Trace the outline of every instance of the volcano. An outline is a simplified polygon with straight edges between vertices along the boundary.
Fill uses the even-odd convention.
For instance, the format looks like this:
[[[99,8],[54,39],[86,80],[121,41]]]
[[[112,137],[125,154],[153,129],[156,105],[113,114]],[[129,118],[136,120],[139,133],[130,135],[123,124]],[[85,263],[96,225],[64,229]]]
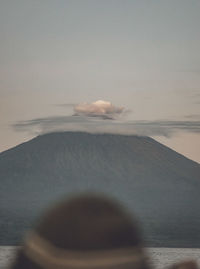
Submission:
[[[81,132],[60,132],[41,135],[25,143],[19,145],[0,154],[0,245],[15,245],[20,243],[20,239],[25,230],[33,226],[36,219],[47,206],[61,197],[84,191],[93,191],[106,194],[119,200],[128,208],[131,213],[138,217],[142,226],[147,245],[157,247],[200,247],[200,164],[193,161],[148,137],[107,134],[92,134]]]

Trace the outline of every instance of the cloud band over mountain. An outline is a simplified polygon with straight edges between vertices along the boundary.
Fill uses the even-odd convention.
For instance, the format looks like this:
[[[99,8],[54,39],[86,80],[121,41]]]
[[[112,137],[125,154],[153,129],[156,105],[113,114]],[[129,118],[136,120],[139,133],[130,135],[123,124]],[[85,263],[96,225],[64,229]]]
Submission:
[[[200,133],[200,120],[192,121],[175,121],[167,120],[145,121],[122,121],[110,119],[111,120],[103,120],[96,117],[87,117],[78,115],[76,116],[59,116],[43,118],[38,118],[30,120],[18,122],[12,126],[16,131],[27,132],[33,134],[41,134],[50,132],[63,131],[83,131],[91,133],[108,133],[133,135],[152,136],[161,136],[170,137],[175,133],[179,131],[187,131],[195,133]]]

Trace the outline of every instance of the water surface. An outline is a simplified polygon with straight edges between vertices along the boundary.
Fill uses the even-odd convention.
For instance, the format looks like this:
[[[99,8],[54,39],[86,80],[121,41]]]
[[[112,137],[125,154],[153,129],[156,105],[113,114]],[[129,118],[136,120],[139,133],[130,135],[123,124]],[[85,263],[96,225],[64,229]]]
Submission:
[[[170,266],[172,263],[180,261],[187,259],[192,259],[197,261],[200,266],[200,249],[194,248],[196,249],[190,248],[148,248],[147,250],[154,266],[158,269]],[[0,269],[5,269],[9,267],[7,266],[11,263],[16,251],[17,247],[11,246],[0,246]]]

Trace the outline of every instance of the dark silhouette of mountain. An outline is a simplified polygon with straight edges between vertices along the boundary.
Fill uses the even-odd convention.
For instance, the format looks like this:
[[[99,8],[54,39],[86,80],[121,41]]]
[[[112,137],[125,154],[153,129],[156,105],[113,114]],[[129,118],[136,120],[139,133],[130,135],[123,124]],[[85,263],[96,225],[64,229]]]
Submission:
[[[200,247],[200,164],[194,162],[163,145],[148,137],[102,134],[92,134],[77,132],[62,132],[42,135],[0,154],[0,245],[18,244],[23,232],[33,224],[34,220],[48,204],[63,195],[85,190],[94,190],[105,193],[122,201],[134,213],[139,217],[143,226],[147,244],[151,246],[188,247]]]

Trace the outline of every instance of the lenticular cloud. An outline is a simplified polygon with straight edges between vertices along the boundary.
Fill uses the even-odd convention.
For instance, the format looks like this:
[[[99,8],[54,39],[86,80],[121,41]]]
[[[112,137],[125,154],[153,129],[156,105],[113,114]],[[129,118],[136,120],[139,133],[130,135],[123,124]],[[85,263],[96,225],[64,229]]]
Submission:
[[[74,106],[74,110],[75,114],[74,115],[84,116],[91,117],[99,117],[105,119],[114,119],[124,111],[124,108],[115,106],[109,102],[101,100],[98,100],[98,101],[91,103],[81,103],[77,105]]]

